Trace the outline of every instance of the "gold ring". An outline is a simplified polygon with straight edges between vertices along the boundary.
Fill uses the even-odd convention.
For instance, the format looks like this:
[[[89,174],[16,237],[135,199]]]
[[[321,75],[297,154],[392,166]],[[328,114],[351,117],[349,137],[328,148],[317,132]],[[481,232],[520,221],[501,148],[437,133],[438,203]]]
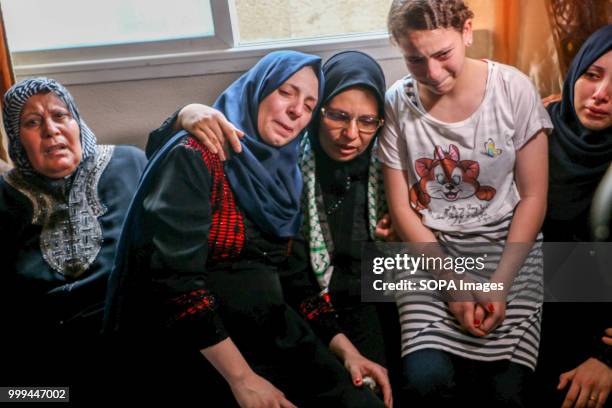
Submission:
[[[598,400],[597,399],[597,397],[592,395],[589,397],[589,400],[594,401]]]

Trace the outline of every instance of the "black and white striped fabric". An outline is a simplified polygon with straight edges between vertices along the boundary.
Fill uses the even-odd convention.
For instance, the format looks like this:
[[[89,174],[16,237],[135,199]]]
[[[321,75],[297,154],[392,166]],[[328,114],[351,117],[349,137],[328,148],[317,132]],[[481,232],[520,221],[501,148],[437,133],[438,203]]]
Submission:
[[[9,140],[9,154],[16,167],[24,176],[31,176],[35,173],[20,140],[20,118],[24,105],[31,96],[44,92],[52,92],[64,102],[72,115],[79,125],[82,154],[82,162],[96,154],[96,137],[80,116],[73,98],[66,88],[53,79],[40,77],[21,81],[13,86],[5,93],[3,103],[3,117],[5,129]]]
[[[495,330],[482,338],[476,337],[464,330],[442,299],[424,300],[406,292],[398,296],[397,301],[400,317],[402,344],[402,356],[423,349],[439,349],[469,359],[485,361],[508,360],[528,367],[535,370],[539,348],[543,297],[543,269],[542,234],[539,235],[524,264],[518,272],[507,298],[506,315],[502,324]],[[448,253],[455,256],[480,256],[486,252],[485,269],[477,274],[471,274],[471,278],[476,281],[486,282],[496,269],[505,246],[505,241],[512,218],[512,214],[491,225],[484,226],[480,234],[475,234],[436,232],[437,239],[444,248],[461,248],[461,254]],[[413,275],[398,276],[399,279],[407,279],[417,282],[421,279],[432,279],[428,271],[418,271]],[[473,248],[473,253],[466,253],[466,246]]]

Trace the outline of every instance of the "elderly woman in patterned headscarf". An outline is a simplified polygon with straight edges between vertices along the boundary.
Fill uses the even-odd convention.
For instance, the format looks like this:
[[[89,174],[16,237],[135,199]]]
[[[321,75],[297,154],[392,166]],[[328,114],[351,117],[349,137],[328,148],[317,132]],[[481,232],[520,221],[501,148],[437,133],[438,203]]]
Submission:
[[[16,167],[0,178],[0,229],[4,237],[0,251],[2,262],[0,285],[1,312],[5,329],[2,337],[4,341],[10,340],[28,350],[23,341],[35,341],[44,354],[62,354],[58,349],[49,352],[50,344],[69,344],[72,349],[96,335],[101,328],[103,307],[107,278],[111,271],[117,242],[126,211],[146,161],[143,152],[134,147],[97,145],[95,136],[81,117],[70,93],[58,82],[44,77],[20,81],[5,93],[3,108],[4,125],[9,141],[9,154]],[[39,343],[43,337],[46,343]]]

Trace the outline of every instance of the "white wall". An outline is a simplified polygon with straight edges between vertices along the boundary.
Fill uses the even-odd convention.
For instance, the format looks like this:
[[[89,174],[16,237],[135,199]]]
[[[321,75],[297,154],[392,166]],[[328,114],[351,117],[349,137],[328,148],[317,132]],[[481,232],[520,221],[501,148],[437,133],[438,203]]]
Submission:
[[[200,102],[211,104],[215,99],[240,74],[213,74],[201,76],[133,81],[67,86],[77,103],[82,116],[97,136],[99,143],[116,144],[128,143],[144,146],[149,131],[160,125],[166,117],[185,104],[192,102]],[[384,70],[388,86],[405,74],[405,65],[400,57],[379,62]]]
[[[242,73],[229,73],[130,81],[97,83],[67,86],[75,98],[82,116],[97,136],[100,143],[115,144],[133,144],[144,147],[149,132],[159,126],[166,118],[180,107],[193,102],[212,104],[218,95]],[[384,57],[378,60],[384,71],[388,87],[407,73],[403,58],[398,50],[394,48],[389,52],[383,52]],[[474,45],[466,51],[469,56],[475,58],[492,58],[492,32],[488,30],[476,30]],[[326,51],[324,60],[336,51]],[[370,49],[363,49],[365,53],[374,54]]]
[[[191,102],[212,103],[217,95],[223,91],[238,75],[232,74],[218,74],[214,75],[119,82],[68,86],[78,105],[81,115],[96,134],[100,144],[134,144],[144,147],[148,133],[162,123],[164,119],[180,107]]]

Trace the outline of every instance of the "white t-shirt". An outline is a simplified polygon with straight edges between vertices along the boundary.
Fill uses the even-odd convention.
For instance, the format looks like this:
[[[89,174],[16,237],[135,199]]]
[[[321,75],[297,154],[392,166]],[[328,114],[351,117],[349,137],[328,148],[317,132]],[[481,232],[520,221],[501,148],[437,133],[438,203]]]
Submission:
[[[413,78],[409,75],[393,84],[386,94],[385,113],[385,126],[380,140],[378,154],[381,161],[391,168],[407,171],[410,187],[410,203],[421,214],[424,225],[439,231],[477,232],[511,214],[520,199],[514,179],[514,171],[516,152],[541,130],[552,130],[551,120],[529,78],[513,67],[487,60],[488,72],[485,94],[482,103],[470,117],[460,122],[448,123],[436,119],[424,111],[418,97],[416,84]]]

